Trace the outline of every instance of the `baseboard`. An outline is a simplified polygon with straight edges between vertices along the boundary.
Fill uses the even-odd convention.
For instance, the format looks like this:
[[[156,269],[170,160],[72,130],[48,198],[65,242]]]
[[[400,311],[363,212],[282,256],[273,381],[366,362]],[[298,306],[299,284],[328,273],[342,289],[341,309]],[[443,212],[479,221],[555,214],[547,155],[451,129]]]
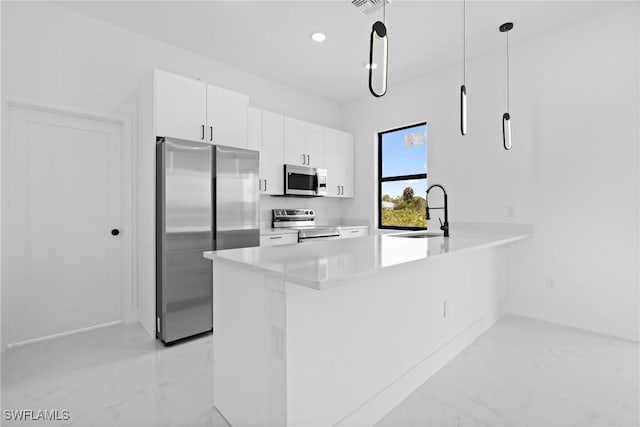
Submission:
[[[110,322],[89,327],[77,329],[60,333],[42,337],[31,339],[9,344],[7,348],[12,348],[49,340],[76,334],[106,327],[112,326],[123,323],[122,319],[117,321]]]
[[[408,371],[379,393],[336,424],[338,426],[360,427],[373,426],[446,364],[458,355],[476,339],[498,321],[505,313],[503,303],[480,318],[441,347]]]

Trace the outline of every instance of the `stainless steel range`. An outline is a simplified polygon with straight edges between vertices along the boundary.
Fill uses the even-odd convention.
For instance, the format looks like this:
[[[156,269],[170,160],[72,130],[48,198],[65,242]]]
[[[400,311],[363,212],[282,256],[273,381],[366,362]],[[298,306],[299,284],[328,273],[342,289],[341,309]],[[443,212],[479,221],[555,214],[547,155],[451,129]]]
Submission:
[[[324,240],[337,239],[341,236],[338,227],[332,226],[321,226],[315,224],[315,212],[311,209],[272,209],[272,224],[273,228],[284,228],[298,230],[298,239],[300,243]]]

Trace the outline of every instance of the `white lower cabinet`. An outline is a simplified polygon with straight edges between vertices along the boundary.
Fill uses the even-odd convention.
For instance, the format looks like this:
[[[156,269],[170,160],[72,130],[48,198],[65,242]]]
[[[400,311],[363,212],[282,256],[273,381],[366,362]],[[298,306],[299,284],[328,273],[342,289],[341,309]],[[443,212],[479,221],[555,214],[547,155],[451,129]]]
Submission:
[[[368,227],[357,226],[359,227],[340,227],[340,238],[343,239],[368,236],[368,231],[369,231]]]
[[[272,246],[292,244],[298,244],[298,233],[283,233],[281,234],[271,233],[268,234],[262,234],[260,237],[260,246]]]

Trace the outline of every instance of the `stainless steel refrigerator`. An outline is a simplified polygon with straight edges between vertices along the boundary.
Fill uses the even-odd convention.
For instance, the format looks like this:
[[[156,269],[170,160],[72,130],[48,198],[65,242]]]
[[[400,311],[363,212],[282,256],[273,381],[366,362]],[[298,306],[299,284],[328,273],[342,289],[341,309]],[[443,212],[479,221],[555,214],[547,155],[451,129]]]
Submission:
[[[166,344],[191,336],[212,330],[213,313],[212,272],[211,262],[203,258],[203,251],[259,246],[259,196],[258,187],[259,153],[254,151],[159,137],[156,148],[156,293],[157,337]]]

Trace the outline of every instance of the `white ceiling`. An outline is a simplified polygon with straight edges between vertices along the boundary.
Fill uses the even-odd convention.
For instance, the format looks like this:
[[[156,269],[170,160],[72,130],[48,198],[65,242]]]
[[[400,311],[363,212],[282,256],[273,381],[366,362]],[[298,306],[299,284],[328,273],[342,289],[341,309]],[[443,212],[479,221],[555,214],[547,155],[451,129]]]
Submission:
[[[60,2],[63,6],[290,86],[342,103],[368,94],[367,83],[368,42],[371,26],[381,12],[366,17],[347,0],[319,1],[90,1]],[[389,86],[401,83],[433,69],[457,62],[461,57],[461,1],[420,1],[396,0],[387,8],[386,21],[389,38]],[[507,21],[513,21],[516,27],[510,34],[511,45],[551,29],[621,6],[624,2],[602,1],[475,1],[467,0],[467,50],[470,57],[504,47],[504,35],[498,32],[498,26]],[[327,33],[327,40],[320,45],[310,40],[310,34],[316,31]]]

